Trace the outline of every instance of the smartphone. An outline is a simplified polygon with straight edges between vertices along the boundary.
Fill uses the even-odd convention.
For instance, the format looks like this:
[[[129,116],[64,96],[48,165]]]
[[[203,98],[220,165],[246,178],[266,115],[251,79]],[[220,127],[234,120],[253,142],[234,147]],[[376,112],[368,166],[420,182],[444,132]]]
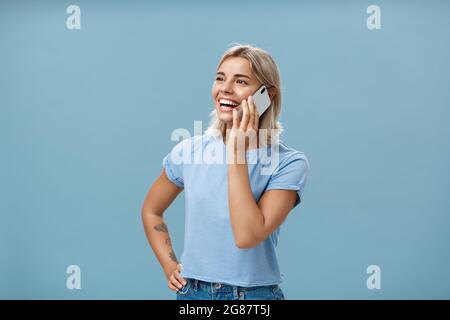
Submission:
[[[264,84],[253,94],[253,100],[256,107],[256,109],[260,117],[267,109],[270,105],[271,101],[269,95],[268,96],[268,91]],[[239,118],[242,119],[243,110],[240,107],[239,114]]]

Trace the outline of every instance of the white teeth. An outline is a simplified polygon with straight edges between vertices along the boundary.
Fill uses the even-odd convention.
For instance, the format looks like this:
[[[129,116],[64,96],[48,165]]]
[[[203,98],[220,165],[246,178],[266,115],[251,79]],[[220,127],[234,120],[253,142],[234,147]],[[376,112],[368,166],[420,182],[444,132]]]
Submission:
[[[238,104],[233,102],[229,100],[224,99],[220,99],[219,102],[221,104],[225,104],[233,106],[238,106]]]
[[[222,111],[232,111],[234,108],[235,107],[221,106],[220,109]]]

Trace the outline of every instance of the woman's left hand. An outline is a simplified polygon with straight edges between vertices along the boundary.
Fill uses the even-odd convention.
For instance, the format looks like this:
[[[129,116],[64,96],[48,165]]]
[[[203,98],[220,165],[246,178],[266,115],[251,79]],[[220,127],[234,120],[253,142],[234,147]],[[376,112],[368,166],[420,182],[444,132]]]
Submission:
[[[252,149],[258,148],[258,139],[259,117],[252,96],[249,96],[247,100],[244,99],[241,104],[243,111],[242,120],[239,119],[238,111],[235,109],[232,110],[233,118],[232,128],[227,125],[227,132],[228,136],[227,141],[227,153],[235,159],[237,157],[243,157],[245,160],[245,154],[249,147]]]

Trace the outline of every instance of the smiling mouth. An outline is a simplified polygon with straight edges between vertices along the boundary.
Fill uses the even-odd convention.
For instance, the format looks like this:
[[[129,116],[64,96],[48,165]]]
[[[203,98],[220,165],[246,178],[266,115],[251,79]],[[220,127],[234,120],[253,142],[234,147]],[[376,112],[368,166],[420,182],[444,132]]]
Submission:
[[[225,99],[219,99],[219,104],[221,108],[221,109],[230,110],[239,106],[239,103],[237,103],[231,100]]]

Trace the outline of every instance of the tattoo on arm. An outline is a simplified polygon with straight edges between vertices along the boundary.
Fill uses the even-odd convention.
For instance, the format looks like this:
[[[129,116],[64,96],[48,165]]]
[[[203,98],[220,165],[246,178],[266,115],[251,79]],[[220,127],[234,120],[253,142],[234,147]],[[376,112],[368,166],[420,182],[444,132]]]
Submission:
[[[169,255],[172,260],[172,261],[177,262],[178,262],[178,261],[174,252],[172,250],[169,254]]]
[[[164,232],[168,233],[168,229],[166,224],[165,223],[161,223],[161,224],[154,226],[154,228],[155,230],[160,232]]]
[[[164,223],[162,223],[155,226],[154,227],[154,228],[156,231],[168,233],[168,228],[166,224]],[[179,262],[178,261],[175,254],[173,250],[170,252],[169,253],[169,257],[170,257],[172,261],[177,262]],[[165,240],[166,245],[171,246],[171,241],[169,237]]]

